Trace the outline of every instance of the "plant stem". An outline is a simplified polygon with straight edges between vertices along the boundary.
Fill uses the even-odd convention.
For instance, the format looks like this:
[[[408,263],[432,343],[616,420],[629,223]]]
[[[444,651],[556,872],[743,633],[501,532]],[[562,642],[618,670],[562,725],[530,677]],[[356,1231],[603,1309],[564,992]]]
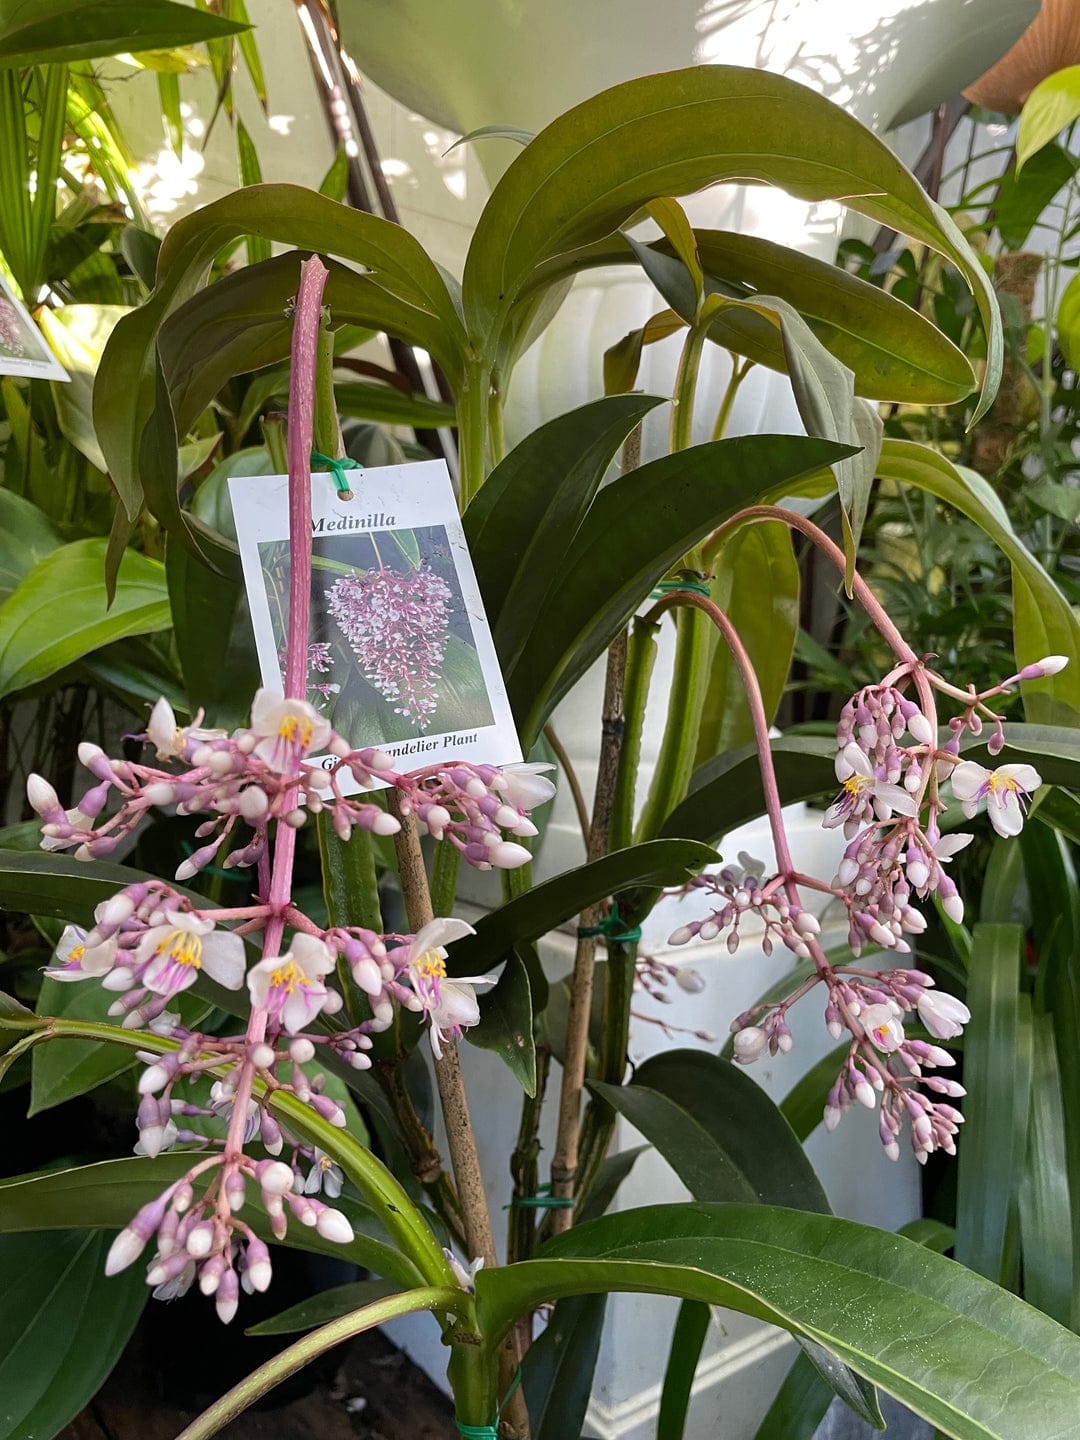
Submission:
[[[571,758],[559,739],[551,723],[544,725],[543,733],[556,757],[557,761],[570,789],[576,812],[583,841],[587,849],[589,844],[590,822],[588,810],[581,785]]]
[[[483,1180],[456,1045],[451,1042],[445,1045],[441,1059],[435,1060],[435,1072],[457,1190],[461,1205],[469,1259],[483,1258],[486,1265],[495,1266],[497,1259]],[[416,821],[412,814],[402,814],[396,794],[391,792],[390,809],[401,824],[395,843],[401,887],[410,926],[416,932],[434,918]]]
[[[733,405],[743,381],[755,363],[747,357],[740,365],[736,356],[732,354],[733,369],[719,407],[711,438],[715,441],[723,438]]]
[[[631,625],[628,646],[624,701],[625,727],[623,743],[620,753],[609,842],[612,850],[624,848],[632,842],[635,815],[637,774],[639,766],[648,693],[657,653],[658,626],[644,623],[640,617],[635,617]]]
[[[553,1197],[573,1199],[577,1172],[580,1113],[587,1054],[597,937],[578,933],[569,1005],[557,1137],[551,1168]],[[623,630],[609,646],[607,663],[598,772],[587,856],[590,861],[605,855],[614,802],[619,752],[624,732],[623,695],[628,636]],[[570,1228],[574,1209],[568,1206],[551,1211],[551,1228],[554,1234]],[[601,915],[600,905],[593,905],[582,912],[579,923],[582,930],[595,926]]]
[[[454,844],[448,840],[436,841],[431,886],[431,897],[434,913],[438,915],[449,915],[455,902],[457,885],[457,879],[460,862],[460,852]]]
[[[551,1058],[550,1050],[545,1044],[536,1047],[537,1077],[535,1095],[524,1097],[517,1141],[511,1156],[510,1169],[514,1183],[513,1194],[516,1199],[536,1196],[539,1181],[538,1163],[540,1147],[538,1132],[545,1098]],[[535,1242],[534,1212],[530,1207],[512,1204],[509,1211],[507,1252],[508,1264],[531,1258]]]
[[[458,399],[460,483],[460,509],[464,511],[481,486],[486,475],[486,451],[488,436],[488,411],[490,399],[490,371],[483,361],[474,358],[467,363],[462,389]]]

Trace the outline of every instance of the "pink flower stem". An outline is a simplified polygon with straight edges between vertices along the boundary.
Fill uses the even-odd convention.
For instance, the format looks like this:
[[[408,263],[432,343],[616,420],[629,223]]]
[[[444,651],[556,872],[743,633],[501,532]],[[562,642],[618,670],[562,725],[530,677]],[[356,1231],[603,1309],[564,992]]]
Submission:
[[[771,753],[768,722],[757,676],[749,656],[728,616],[711,600],[695,592],[676,590],[662,596],[643,619],[645,624],[655,623],[665,611],[676,606],[691,606],[700,610],[710,618],[722,635],[736,664],[748,703],[759,757],[759,764],[766,810],[769,819],[779,871],[787,878],[794,872],[782,816],[782,805]]]
[[[306,698],[311,579],[311,490],[310,473],[314,415],[316,370],[323,293],[329,273],[317,255],[304,262],[295,304],[288,414],[290,580],[289,617],[286,645],[286,697]],[[277,824],[267,898],[269,913],[263,936],[262,958],[279,955],[291,896],[296,833],[292,825]],[[265,1039],[268,1017],[266,1008],[252,1007],[245,1037],[247,1056],[239,1071],[224,1152],[226,1165],[235,1164],[241,1155],[255,1073],[250,1051]],[[260,886],[265,886],[266,872],[260,860]],[[285,814],[296,804],[292,796],[285,802]]]

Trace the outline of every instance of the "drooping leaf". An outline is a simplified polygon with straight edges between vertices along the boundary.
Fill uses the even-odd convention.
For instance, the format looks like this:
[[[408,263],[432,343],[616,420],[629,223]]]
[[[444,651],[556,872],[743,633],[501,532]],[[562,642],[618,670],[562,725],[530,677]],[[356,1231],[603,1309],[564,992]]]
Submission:
[[[1048,1431],[1071,1439],[1080,1433],[1080,1339],[974,1273],[903,1238],[832,1217],[760,1205],[659,1205],[603,1218],[575,1228],[546,1245],[535,1260],[477,1274],[479,1320],[491,1344],[525,1308],[566,1295],[618,1290],[664,1293],[734,1308],[808,1337],[957,1440],[1025,1440]]]
[[[57,1435],[93,1397],[115,1363],[132,1332],[149,1293],[138,1267],[112,1279],[104,1275],[104,1260],[111,1237],[90,1229],[0,1236],[0,1440],[26,1440]]]
[[[1032,1058],[1030,1134],[1019,1187],[1019,1213],[1023,1256],[1024,1298],[1064,1325],[1071,1324],[1074,1265],[1068,1159],[1061,1088],[1062,1081],[1051,1015],[1035,1015]]]
[[[51,552],[28,573],[0,608],[0,696],[39,682],[100,647],[118,639],[167,629],[171,620],[163,567],[160,563],[133,551],[125,552],[119,571],[115,603],[107,609],[104,579],[106,540],[93,538],[71,542]]]
[[[94,379],[106,342],[119,320],[131,308],[123,305],[68,305],[55,308],[43,307],[40,314],[41,326],[53,350],[71,378],[67,383],[55,382],[52,387],[58,423],[63,434],[98,470],[105,471],[107,467],[94,432],[92,417],[92,396]]]
[[[712,850],[693,841],[672,840],[651,842],[619,851],[556,876],[480,918],[475,933],[452,945],[447,963],[450,975],[482,974],[500,962],[518,940],[534,940],[607,897],[643,887],[679,884],[719,857]],[[631,921],[632,903],[622,918]]]
[[[1007,250],[1022,250],[1033,227],[1061,189],[1071,181],[1075,173],[1076,163],[1061,146],[1046,146],[1028,161],[1021,174],[1018,170],[1008,170],[999,185],[994,204],[995,222]]]
[[[497,354],[506,314],[546,260],[613,234],[650,200],[686,194],[730,178],[763,180],[805,200],[837,199],[870,218],[928,244],[957,263],[976,296],[988,336],[989,361],[982,409],[990,403],[999,380],[1002,349],[1000,323],[987,277],[951,218],[932,202],[884,143],[818,94],[770,72],[709,65],[630,80],[574,107],[543,130],[506,170],[481,216],[466,264],[462,298],[470,329],[487,352]]]
[[[245,27],[222,17],[172,0],[0,0],[0,66],[22,66],[80,60],[136,51],[171,48],[238,33]]]

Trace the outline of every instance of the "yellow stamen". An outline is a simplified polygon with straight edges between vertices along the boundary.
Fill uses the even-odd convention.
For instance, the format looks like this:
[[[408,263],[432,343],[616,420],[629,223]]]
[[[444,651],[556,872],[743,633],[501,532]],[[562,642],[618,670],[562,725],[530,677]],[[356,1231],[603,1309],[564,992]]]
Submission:
[[[306,750],[311,741],[313,733],[313,727],[310,721],[294,715],[287,715],[281,721],[278,732],[278,737],[289,743],[297,743]]]
[[[70,961],[79,961],[85,953],[86,946],[81,944],[72,948],[68,957]]]
[[[186,967],[192,967],[197,970],[201,969],[202,940],[189,931],[177,929],[171,932],[157,945],[155,953],[160,956],[167,953],[169,958],[173,963]]]
[[[447,973],[444,959],[434,949],[425,952],[414,961],[413,965],[418,975],[424,979],[440,980],[446,978]]]
[[[994,772],[990,775],[988,786],[990,793],[997,797],[1000,791],[1007,793],[1020,791],[1022,787],[1018,783],[1013,777],[1003,775],[998,772]]]
[[[290,996],[298,985],[307,989],[310,985],[310,981],[300,968],[290,959],[286,964],[271,972],[271,986],[275,988],[283,988]]]
[[[873,782],[872,778],[854,774],[843,782],[843,790],[855,798],[867,787],[872,786]]]

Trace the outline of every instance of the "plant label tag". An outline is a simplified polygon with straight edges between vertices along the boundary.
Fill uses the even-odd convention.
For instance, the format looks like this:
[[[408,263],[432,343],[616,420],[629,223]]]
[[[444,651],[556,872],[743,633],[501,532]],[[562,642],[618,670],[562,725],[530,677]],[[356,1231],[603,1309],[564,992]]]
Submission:
[[[0,375],[67,381],[71,378],[58,360],[27,310],[0,275]]]
[[[354,498],[342,499],[330,474],[312,473],[312,585],[307,697],[354,748],[378,746],[402,772],[456,759],[500,765],[522,760],[521,749],[445,462],[440,460],[348,472]],[[287,476],[231,476],[229,486],[263,686],[283,694],[290,563]],[[312,757],[329,766],[334,757]]]

